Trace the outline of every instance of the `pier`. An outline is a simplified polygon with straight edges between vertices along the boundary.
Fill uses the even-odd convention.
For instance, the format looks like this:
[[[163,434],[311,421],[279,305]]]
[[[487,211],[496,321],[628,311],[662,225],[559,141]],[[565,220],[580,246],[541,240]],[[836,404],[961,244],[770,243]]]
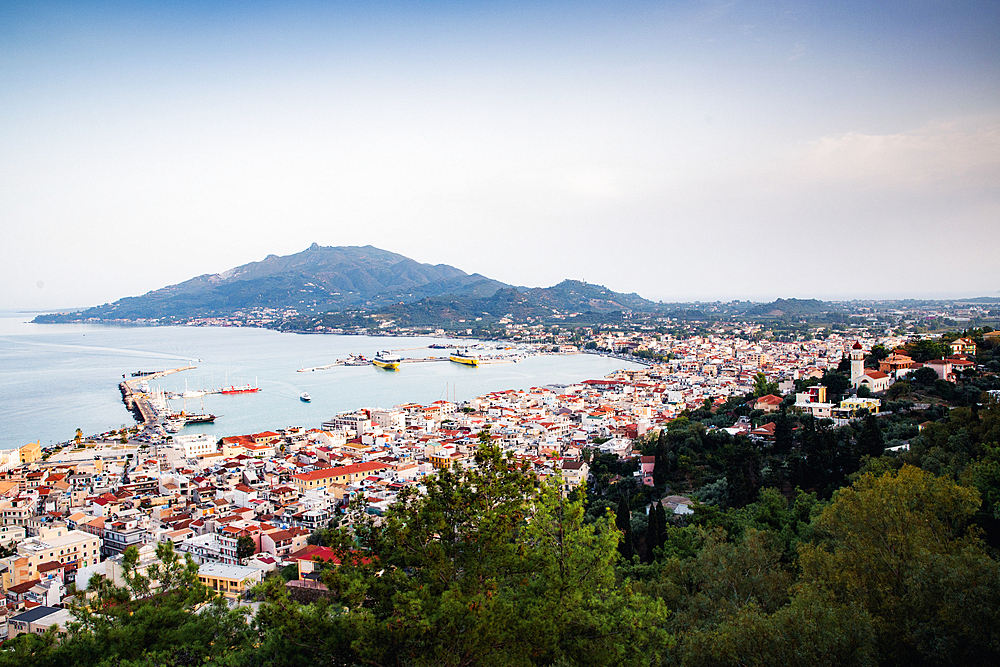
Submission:
[[[138,383],[145,380],[156,379],[175,373],[196,368],[195,366],[190,365],[183,367],[159,371],[130,380],[123,380],[119,385],[126,408],[131,412],[138,423],[148,426],[158,423],[158,414],[146,394],[138,390],[132,383]]]

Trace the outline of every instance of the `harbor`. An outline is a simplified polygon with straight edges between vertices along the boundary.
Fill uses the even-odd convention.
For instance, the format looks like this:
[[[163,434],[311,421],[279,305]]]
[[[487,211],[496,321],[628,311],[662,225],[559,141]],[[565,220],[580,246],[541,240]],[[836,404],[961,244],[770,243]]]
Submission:
[[[353,354],[326,364],[296,369],[298,373],[303,373],[327,370],[340,367],[373,365],[394,370],[405,364],[441,362],[453,362],[470,366],[509,363],[516,363],[542,353],[537,347],[525,346],[516,347],[478,343],[467,347],[447,346],[438,344],[382,351],[370,359],[362,355]],[[446,356],[423,356],[401,357],[396,353],[421,350],[439,350],[453,347],[456,351]]]
[[[182,412],[184,388],[206,391],[203,396],[187,399],[189,409],[217,415],[213,423],[183,425],[178,433],[210,433],[215,438],[291,425],[315,426],[334,413],[367,405],[389,406],[411,402],[429,403],[444,398],[446,385],[462,399],[493,391],[599,378],[618,368],[636,366],[592,355],[540,352],[515,363],[485,363],[474,369],[443,358],[456,349],[477,350],[478,340],[429,337],[354,336],[350,335],[304,336],[251,328],[167,327],[122,327],[94,324],[66,325],[36,325],[9,320],[4,335],[5,373],[0,375],[0,397],[8,414],[0,439],[0,448],[18,447],[41,439],[42,446],[68,442],[79,428],[86,437],[155,422],[158,415]],[[393,373],[371,363],[380,350],[389,349],[409,360]],[[300,373],[296,369],[322,366],[353,356],[369,360],[363,365]],[[227,376],[237,388],[247,380],[260,391],[234,395],[215,393]],[[496,343],[487,343],[477,352],[483,357],[504,352]],[[128,382],[125,391],[114,391],[121,382]],[[131,378],[138,369],[152,374]],[[305,392],[312,397],[309,403],[298,398]],[[253,350],[252,362],[248,361],[247,350]],[[150,389],[142,392],[143,379]]]

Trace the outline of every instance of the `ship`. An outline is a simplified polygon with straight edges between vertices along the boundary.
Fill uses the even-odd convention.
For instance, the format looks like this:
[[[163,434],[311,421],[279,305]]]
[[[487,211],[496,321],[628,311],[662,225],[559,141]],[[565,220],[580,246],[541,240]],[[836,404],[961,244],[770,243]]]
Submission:
[[[213,414],[188,414],[183,416],[185,424],[192,424],[213,423],[217,416]]]
[[[231,394],[254,393],[261,391],[258,387],[247,384],[245,385],[231,385],[220,389],[221,394]]]
[[[213,423],[217,417],[216,415],[207,413],[200,414],[188,413],[182,410],[180,413],[175,413],[169,414],[166,418],[167,422],[178,422],[184,425],[190,424]]]
[[[144,371],[141,370],[130,373],[132,377],[144,377],[156,374],[158,371]]]
[[[402,360],[402,358],[387,351],[380,351],[374,358],[372,363],[376,366],[388,370],[397,370]]]
[[[303,392],[299,397],[300,401],[308,403],[309,402],[311,402],[311,397],[307,392]]]
[[[472,355],[466,350],[464,351],[458,351],[451,353],[449,357],[450,361],[466,365],[474,366],[478,366],[480,359],[476,356]]]

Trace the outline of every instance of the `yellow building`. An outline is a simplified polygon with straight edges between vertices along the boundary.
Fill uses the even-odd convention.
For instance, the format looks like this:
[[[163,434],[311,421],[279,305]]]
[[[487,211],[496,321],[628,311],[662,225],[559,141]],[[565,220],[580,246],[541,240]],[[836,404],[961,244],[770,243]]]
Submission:
[[[350,484],[366,477],[388,469],[389,465],[378,462],[367,462],[352,465],[318,469],[310,472],[297,474],[290,478],[301,495],[312,489],[326,488],[332,484]]]
[[[30,443],[19,448],[19,453],[20,463],[25,464],[33,462],[41,458],[42,453],[41,452],[40,439],[38,442]]]
[[[237,599],[248,589],[263,579],[263,570],[251,567],[218,563],[205,563],[200,566],[198,576],[200,582],[204,584],[211,590],[232,599]]]
[[[862,398],[852,397],[841,401],[840,406],[840,410],[850,414],[852,416],[858,411],[862,409],[867,409],[869,413],[874,415],[879,413],[881,401],[875,398]]]

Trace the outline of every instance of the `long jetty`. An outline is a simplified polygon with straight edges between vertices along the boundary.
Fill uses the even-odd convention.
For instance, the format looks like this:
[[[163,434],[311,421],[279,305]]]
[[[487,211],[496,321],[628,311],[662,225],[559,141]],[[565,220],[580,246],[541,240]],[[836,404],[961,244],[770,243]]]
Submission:
[[[134,418],[137,422],[147,426],[157,423],[158,419],[155,410],[144,393],[137,391],[133,384],[144,380],[155,379],[179,372],[196,368],[193,364],[188,366],[160,371],[131,380],[123,380],[119,385],[126,408],[133,413]]]

